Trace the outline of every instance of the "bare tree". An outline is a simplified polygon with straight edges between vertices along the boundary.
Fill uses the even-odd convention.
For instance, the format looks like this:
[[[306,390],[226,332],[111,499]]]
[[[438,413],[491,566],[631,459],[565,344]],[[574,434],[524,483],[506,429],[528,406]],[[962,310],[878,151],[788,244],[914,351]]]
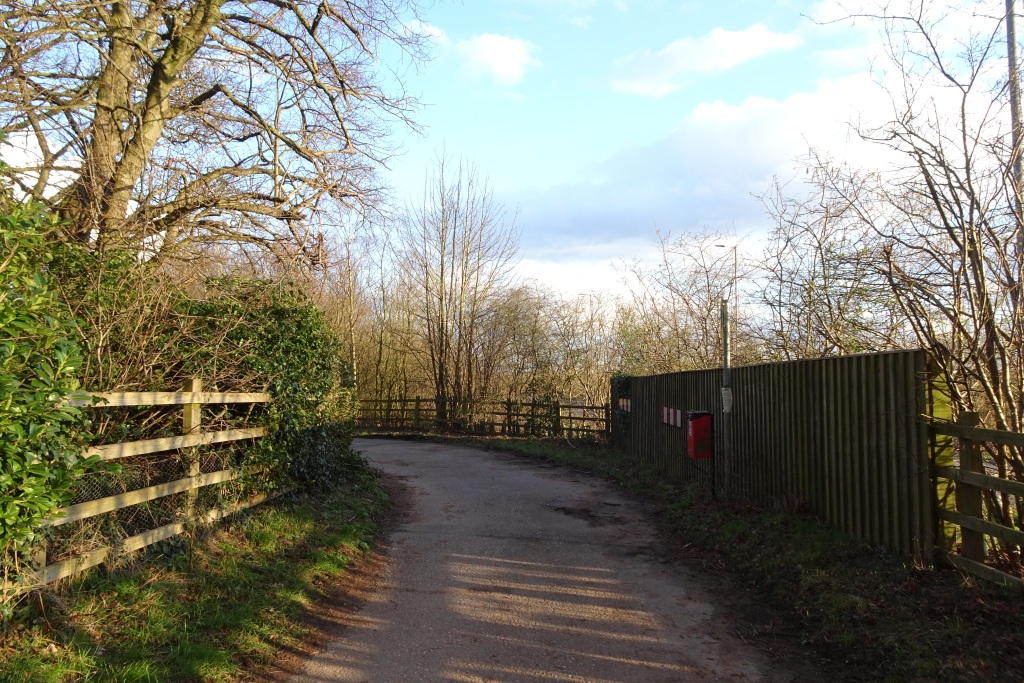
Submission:
[[[590,293],[562,301],[553,300],[551,314],[551,343],[556,361],[555,368],[558,399],[572,402],[581,402],[587,405],[601,405],[608,400],[608,383],[614,370],[611,313],[598,294]]]
[[[376,74],[375,53],[386,43],[398,44],[418,57],[420,38],[402,25],[401,16],[415,11],[414,0],[363,0],[341,3],[312,0],[160,0],[96,2],[92,0],[0,0],[0,127],[35,151],[36,160],[14,170],[21,192],[46,203],[69,221],[69,238],[101,244],[141,246],[162,253],[189,241],[271,244],[280,238],[308,248],[306,220],[328,200],[345,207],[373,202],[379,189],[372,173],[383,153],[387,121],[405,121],[413,103],[402,93],[385,93]]]
[[[517,250],[517,237],[513,222],[508,220],[502,207],[495,202],[490,188],[471,164],[441,157],[426,183],[422,204],[409,212],[403,224],[401,245],[397,255],[402,268],[403,280],[412,297],[413,313],[423,345],[416,347],[418,361],[431,380],[439,422],[449,422],[448,410],[453,404],[457,411],[466,410],[473,399],[480,396],[482,334],[509,279]]]
[[[913,342],[913,337],[878,265],[882,261],[883,242],[871,228],[863,223],[850,202],[859,198],[848,179],[819,177],[830,169],[819,164],[806,196],[795,196],[797,189],[784,187],[777,182],[761,199],[775,223],[765,249],[757,292],[764,318],[753,323],[768,359],[788,360],[901,348]],[[837,195],[827,185],[842,183],[846,189],[846,195]]]
[[[1020,65],[1011,62],[1008,77],[1005,21],[1014,4],[991,0],[953,7],[912,0],[858,16],[879,22],[891,63],[881,81],[894,105],[891,118],[880,125],[859,127],[862,136],[886,149],[893,165],[861,171],[814,157],[811,169],[821,194],[820,207],[840,207],[844,222],[855,217],[857,235],[868,229],[873,235],[870,263],[887,284],[904,321],[921,345],[931,350],[949,392],[953,412],[976,411],[991,428],[1024,430],[1024,312],[1021,305],[1021,225],[1018,211],[1020,192],[1014,176],[1020,148],[1010,110],[1018,108],[1019,89],[1014,84]],[[991,462],[1001,475],[1024,480],[1024,459],[1016,448],[990,447]],[[990,515],[1009,527],[1024,514],[1020,500],[990,492],[986,503]],[[801,230],[816,231],[822,215],[819,209],[801,219]],[[865,261],[840,253],[836,257],[857,271]],[[1003,544],[1011,559],[1019,556],[1013,544]]]
[[[881,266],[892,292],[920,341],[937,351],[958,407],[984,411],[995,427],[1017,429],[1022,426],[1020,263],[1015,247],[1020,228],[1015,220],[1011,131],[1005,120],[1008,90],[1004,71],[1003,12],[996,11],[985,29],[947,46],[941,40],[941,25],[948,15],[915,1],[905,14],[880,14],[898,82],[890,91],[895,106],[893,120],[862,134],[893,151],[906,164],[876,173],[853,172],[819,160],[816,172],[825,189],[856,212],[859,220],[883,240]]]
[[[359,363],[365,369],[360,390],[363,397],[379,399],[408,398],[413,395],[428,395],[433,386],[426,374],[421,372],[415,359],[421,356],[416,319],[414,313],[416,297],[404,281],[401,267],[392,265],[390,249],[381,249],[376,253],[370,311],[371,319],[370,333],[362,353],[366,361]]]
[[[540,399],[554,394],[551,376],[554,362],[550,336],[548,309],[551,293],[532,284],[509,287],[494,307],[497,314],[493,334],[500,335],[504,343],[504,351],[496,370],[497,380],[493,383],[492,396],[512,401]]]
[[[733,237],[712,231],[676,237],[658,234],[660,262],[650,268],[637,263],[630,268],[632,304],[619,312],[620,355],[634,372],[651,373],[715,367],[722,363],[720,302],[733,294],[737,282],[746,270],[734,272],[734,256],[730,250],[720,248],[715,245]],[[760,354],[749,342],[749,335],[737,333],[733,341],[733,356],[738,363],[753,362]],[[740,329],[747,324],[741,320]]]

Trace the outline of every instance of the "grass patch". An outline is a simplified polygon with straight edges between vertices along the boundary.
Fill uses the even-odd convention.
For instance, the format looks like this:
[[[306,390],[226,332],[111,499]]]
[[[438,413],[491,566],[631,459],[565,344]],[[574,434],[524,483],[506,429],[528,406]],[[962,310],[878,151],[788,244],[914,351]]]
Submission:
[[[1019,592],[968,579],[954,570],[916,567],[887,551],[848,536],[806,514],[788,510],[763,509],[734,502],[727,504],[709,498],[704,491],[667,480],[665,476],[603,445],[499,438],[456,438],[458,443],[538,457],[612,479],[631,492],[658,499],[675,547],[688,554],[696,552],[706,564],[734,574],[798,627],[800,640],[818,652],[835,680],[912,682],[941,681],[1024,681],[1024,602]]]
[[[377,525],[390,503],[375,476],[366,469],[357,469],[343,486],[332,492],[282,498],[235,517],[196,541],[189,552],[181,552],[181,544],[158,546],[127,564],[94,572],[28,598],[17,621],[0,631],[0,683],[65,683],[79,681],[158,683],[163,682],[229,682],[247,680],[249,670],[268,666],[280,649],[296,645],[308,631],[305,621],[311,606],[329,593],[352,559],[370,548]]]

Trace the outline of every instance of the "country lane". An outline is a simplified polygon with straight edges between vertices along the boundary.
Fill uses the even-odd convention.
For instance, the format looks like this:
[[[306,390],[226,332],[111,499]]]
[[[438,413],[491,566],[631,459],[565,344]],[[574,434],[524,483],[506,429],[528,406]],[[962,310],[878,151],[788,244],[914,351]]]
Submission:
[[[657,534],[650,520],[654,508],[622,494],[597,478],[519,457],[442,444],[395,440],[357,439],[355,445],[375,467],[405,486],[406,512],[386,541],[387,566],[376,591],[349,620],[344,632],[308,662],[289,683],[367,682],[540,683],[658,683],[698,681],[787,682],[806,679],[782,668],[740,636],[716,609],[713,596],[697,573],[659,556]]]

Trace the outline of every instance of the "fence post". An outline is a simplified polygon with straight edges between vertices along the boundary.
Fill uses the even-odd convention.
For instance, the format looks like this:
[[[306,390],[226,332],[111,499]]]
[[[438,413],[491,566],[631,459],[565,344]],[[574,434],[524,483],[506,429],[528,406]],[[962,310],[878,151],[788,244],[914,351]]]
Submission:
[[[958,512],[979,519],[984,519],[982,489],[973,485],[957,481],[956,499]],[[984,534],[961,526],[961,554],[968,559],[984,563],[986,552]],[[960,462],[960,470],[966,472],[984,473],[981,451],[977,442],[960,436],[959,442]],[[976,427],[981,423],[978,414],[974,412],[962,412],[958,420],[958,424],[967,427]]]
[[[931,482],[931,495],[928,500],[935,535],[932,544],[924,544],[923,549],[926,559],[934,546],[945,552],[954,552],[958,526],[937,516],[937,510],[944,508],[955,508],[956,492],[956,483],[936,476]],[[925,407],[932,420],[940,422],[945,421],[952,422],[952,400],[949,388],[938,370],[935,358],[929,354],[925,359],[923,390],[923,400],[918,399]],[[926,446],[928,450],[927,461],[932,468],[951,467],[955,466],[954,447],[954,437],[928,432]],[[922,513],[922,522],[929,518]]]
[[[201,423],[201,403],[183,404],[182,417],[182,431],[184,435],[199,431]],[[197,448],[188,448],[186,452],[188,467],[188,477],[197,477],[200,473],[200,460]],[[195,504],[198,492],[195,490],[191,490],[186,493],[186,504],[185,515],[188,520],[192,520],[195,515]],[[186,381],[183,391],[187,393],[202,393],[202,380],[198,378],[192,378]]]
[[[416,397],[414,405],[414,430],[419,432],[421,421],[421,401],[420,397]]]
[[[612,430],[611,407],[611,403],[609,402],[604,404],[604,410],[605,430],[606,434],[610,437]]]
[[[562,435],[561,412],[561,407],[559,401],[555,400],[552,404],[552,429],[554,437],[559,437]]]
[[[40,572],[47,566],[47,552],[45,539],[39,539],[37,545],[33,551],[29,560],[29,565],[33,571]]]

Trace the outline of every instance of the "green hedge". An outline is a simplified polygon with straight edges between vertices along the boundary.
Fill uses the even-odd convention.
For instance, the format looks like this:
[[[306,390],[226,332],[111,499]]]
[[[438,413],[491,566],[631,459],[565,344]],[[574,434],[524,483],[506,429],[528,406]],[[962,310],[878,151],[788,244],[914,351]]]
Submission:
[[[228,339],[238,351],[239,370],[265,379],[267,389],[274,399],[269,412],[270,437],[257,442],[248,462],[263,470],[261,481],[268,485],[295,483],[302,485],[331,486],[348,473],[356,457],[350,449],[355,417],[355,384],[351,367],[343,359],[341,342],[328,324],[322,312],[297,288],[291,285],[236,278],[220,278],[208,282],[209,291],[206,299],[189,303],[189,313],[207,321],[235,320],[243,322],[229,331]],[[196,361],[194,371],[204,375],[203,362],[213,363],[213,355]]]
[[[320,310],[293,284],[230,276],[210,278],[185,288],[160,271],[125,254],[89,252],[75,245],[61,245],[57,250],[55,269],[69,305],[73,308],[89,360],[83,380],[90,391],[164,391],[179,387],[192,376],[222,391],[268,391],[274,400],[259,419],[270,427],[270,437],[257,441],[240,462],[251,490],[263,490],[288,484],[330,486],[348,472],[354,457],[350,449],[355,414],[353,374],[342,353],[341,343]],[[147,433],[139,432],[130,415],[116,423],[117,431],[98,435],[103,440],[129,440],[162,436],[161,425],[171,434],[179,428],[173,417],[163,425],[146,422]]]
[[[73,482],[98,464],[98,458],[82,459],[83,423],[82,412],[63,403],[80,388],[77,378],[82,356],[64,306],[56,294],[47,266],[52,253],[48,246],[53,223],[38,206],[13,201],[7,192],[0,197],[0,389],[0,544],[3,548],[3,578],[9,578],[37,540],[39,521],[69,501]]]
[[[90,491],[103,489],[107,470],[120,469],[81,457],[84,444],[134,440],[181,432],[179,412],[106,407],[102,413],[68,407],[64,401],[82,387],[89,391],[174,391],[192,376],[222,391],[269,391],[274,401],[250,416],[250,406],[227,406],[215,416],[223,424],[241,424],[253,419],[270,427],[270,436],[229,452],[233,464],[244,472],[243,485],[223,488],[226,497],[282,486],[333,487],[363,464],[350,448],[354,424],[354,380],[336,335],[315,305],[295,286],[251,279],[225,277],[181,285],[158,265],[140,264],[134,254],[91,251],[83,245],[57,241],[54,221],[36,206],[19,203],[0,193],[0,499],[0,544],[3,548],[0,580],[16,578],[39,536],[39,522],[71,501],[76,480]],[[122,476],[133,481],[132,468],[146,469],[145,459],[124,462]],[[0,610],[10,611],[10,604],[0,599]]]

